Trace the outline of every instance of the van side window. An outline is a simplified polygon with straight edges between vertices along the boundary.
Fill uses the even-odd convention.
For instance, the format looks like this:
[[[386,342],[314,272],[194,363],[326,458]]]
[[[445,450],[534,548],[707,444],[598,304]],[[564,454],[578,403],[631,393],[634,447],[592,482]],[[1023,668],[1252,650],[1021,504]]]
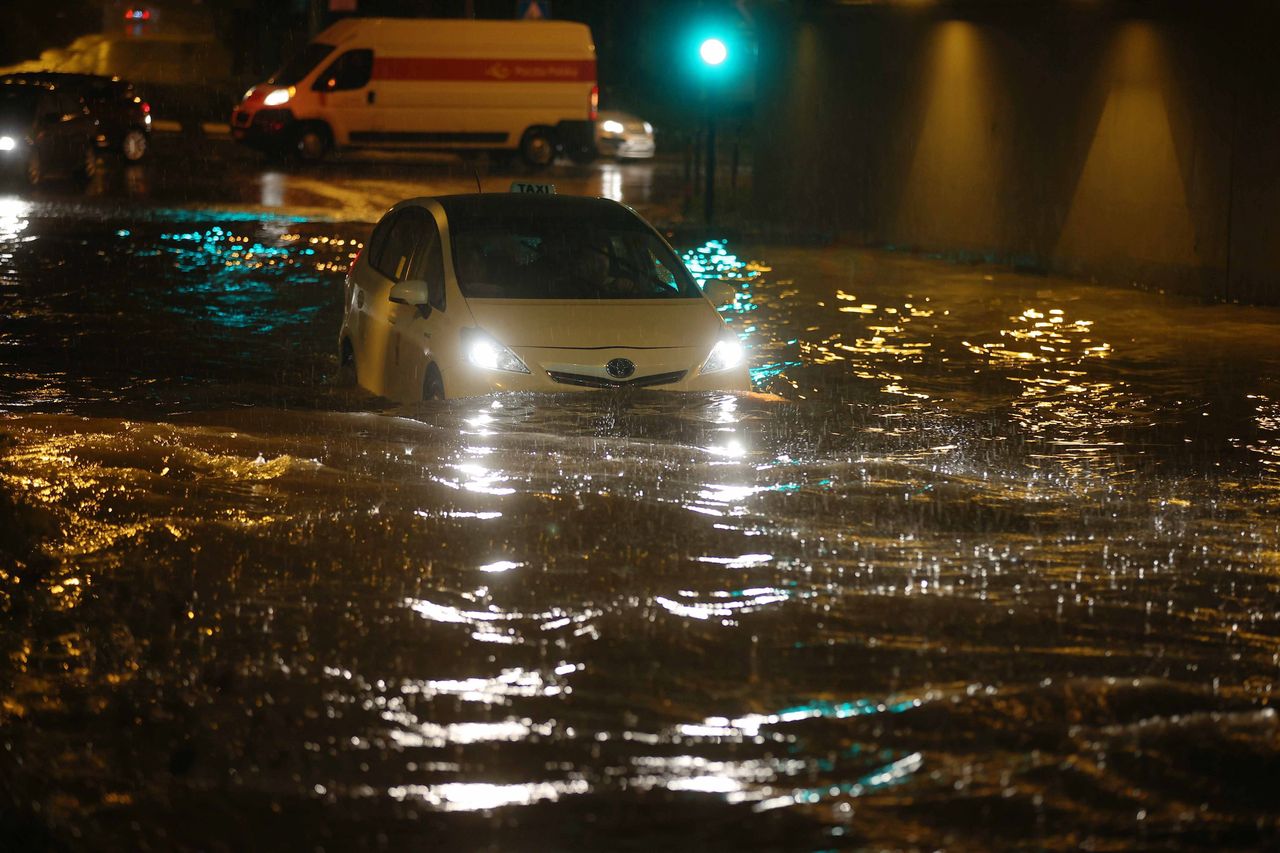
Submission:
[[[407,275],[408,279],[420,279],[428,284],[429,302],[433,308],[443,311],[445,307],[443,258],[442,243],[436,223],[429,216],[417,238],[413,259]]]
[[[435,229],[430,214],[422,207],[408,207],[399,212],[390,226],[380,252],[376,254],[371,251],[370,264],[381,273],[394,281],[408,280],[416,248],[428,248],[422,244],[424,236]]]
[[[312,88],[317,91],[339,91],[361,89],[367,85],[371,77],[373,66],[373,51],[369,49],[353,49],[345,52],[336,59],[316,78]]]

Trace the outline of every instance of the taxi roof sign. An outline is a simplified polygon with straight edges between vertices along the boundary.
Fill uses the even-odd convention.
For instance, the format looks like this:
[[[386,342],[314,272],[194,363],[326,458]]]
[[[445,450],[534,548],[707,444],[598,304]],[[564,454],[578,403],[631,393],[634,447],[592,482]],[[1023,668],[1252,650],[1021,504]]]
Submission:
[[[554,184],[544,183],[517,182],[512,183],[510,187],[510,193],[546,194],[551,195],[556,194],[556,188]]]

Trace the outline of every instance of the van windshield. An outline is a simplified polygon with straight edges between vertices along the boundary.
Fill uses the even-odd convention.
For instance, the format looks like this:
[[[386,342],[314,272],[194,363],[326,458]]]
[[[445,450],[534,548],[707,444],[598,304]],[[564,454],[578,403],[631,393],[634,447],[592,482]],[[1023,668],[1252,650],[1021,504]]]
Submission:
[[[287,61],[281,69],[266,82],[281,86],[293,86],[299,82],[335,49],[333,45],[315,42],[309,44],[300,52]]]
[[[478,218],[451,217],[450,228],[457,279],[463,294],[469,298],[545,299],[653,299],[698,298],[701,292],[683,265],[660,239],[638,223],[588,221],[542,213],[538,215],[507,215]]]

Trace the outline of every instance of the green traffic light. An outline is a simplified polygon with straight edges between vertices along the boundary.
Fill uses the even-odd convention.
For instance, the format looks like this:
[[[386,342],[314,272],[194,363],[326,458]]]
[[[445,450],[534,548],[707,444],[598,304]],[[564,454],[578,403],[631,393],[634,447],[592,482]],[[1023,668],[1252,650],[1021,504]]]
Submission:
[[[699,55],[703,62],[710,66],[718,66],[725,62],[728,56],[728,49],[725,43],[717,38],[708,38],[702,42],[699,48]]]

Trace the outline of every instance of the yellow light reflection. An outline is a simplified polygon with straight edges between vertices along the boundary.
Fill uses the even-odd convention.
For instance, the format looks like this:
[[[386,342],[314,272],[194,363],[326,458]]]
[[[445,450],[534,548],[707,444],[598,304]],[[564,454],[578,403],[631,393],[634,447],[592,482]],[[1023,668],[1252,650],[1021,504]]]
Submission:
[[[1054,254],[1066,268],[1080,268],[1092,262],[1140,262],[1194,266],[1200,263],[1195,231],[1165,93],[1175,78],[1161,38],[1151,22],[1132,21],[1117,29],[1102,75],[1111,84]]]
[[[914,132],[916,139],[914,152],[898,203],[891,239],[900,244],[978,249],[1001,245],[1003,224],[1001,209],[1007,181],[1003,164],[1010,162],[1008,134],[999,131],[1010,126],[1008,97],[992,66],[993,59],[983,32],[976,24],[951,19],[935,25],[919,65],[927,69],[922,97],[917,100],[925,104]]]

